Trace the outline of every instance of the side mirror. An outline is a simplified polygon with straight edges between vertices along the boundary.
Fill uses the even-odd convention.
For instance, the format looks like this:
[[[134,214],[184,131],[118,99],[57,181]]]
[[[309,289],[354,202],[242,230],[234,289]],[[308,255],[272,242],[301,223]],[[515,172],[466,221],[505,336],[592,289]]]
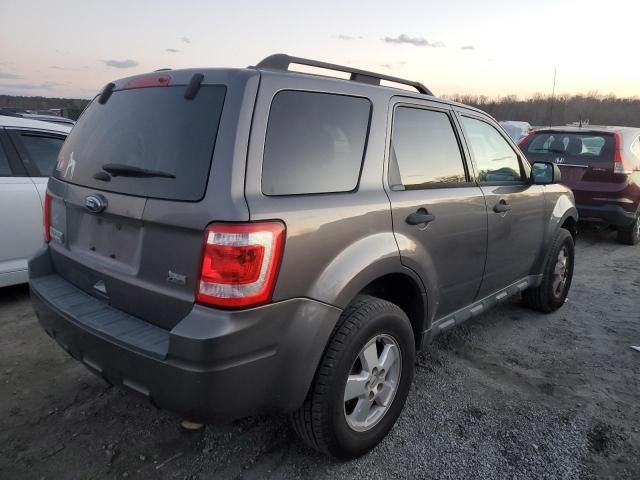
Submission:
[[[541,185],[556,184],[561,182],[561,171],[557,165],[549,162],[534,162],[532,165],[531,176],[531,180],[533,184]]]

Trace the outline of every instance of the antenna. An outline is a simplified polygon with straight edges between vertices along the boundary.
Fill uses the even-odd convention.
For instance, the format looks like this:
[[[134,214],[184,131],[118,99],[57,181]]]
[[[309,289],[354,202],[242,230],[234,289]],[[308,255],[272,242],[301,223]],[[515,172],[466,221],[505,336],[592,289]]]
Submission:
[[[553,113],[555,98],[556,79],[557,77],[557,68],[554,68],[554,75],[552,92],[550,110],[550,122],[549,127],[553,126]]]

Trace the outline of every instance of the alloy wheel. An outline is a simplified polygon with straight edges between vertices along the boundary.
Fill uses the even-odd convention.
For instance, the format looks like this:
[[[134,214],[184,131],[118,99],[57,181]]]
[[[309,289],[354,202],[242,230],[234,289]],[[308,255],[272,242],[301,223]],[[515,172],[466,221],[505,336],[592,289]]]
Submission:
[[[344,412],[346,421],[350,428],[360,432],[370,430],[384,417],[393,401],[400,381],[402,369],[402,361],[399,347],[397,341],[389,335],[381,334],[369,340],[362,349],[355,360],[346,382],[344,396]]]

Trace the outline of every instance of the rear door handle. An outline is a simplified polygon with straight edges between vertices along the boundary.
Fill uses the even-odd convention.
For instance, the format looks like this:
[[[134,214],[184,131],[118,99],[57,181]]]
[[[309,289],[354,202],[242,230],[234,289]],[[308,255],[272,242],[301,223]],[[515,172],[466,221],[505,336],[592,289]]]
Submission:
[[[429,214],[427,210],[423,208],[419,208],[416,212],[410,214],[406,219],[406,223],[410,225],[417,225],[426,224],[431,222],[435,220],[435,215]]]
[[[507,211],[511,210],[511,206],[507,201],[503,199],[498,202],[493,208],[494,212],[499,213],[507,212]]]

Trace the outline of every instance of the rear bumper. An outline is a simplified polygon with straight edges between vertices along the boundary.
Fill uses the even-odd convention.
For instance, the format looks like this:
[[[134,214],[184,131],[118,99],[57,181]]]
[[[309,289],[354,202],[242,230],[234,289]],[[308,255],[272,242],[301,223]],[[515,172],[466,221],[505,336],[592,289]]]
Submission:
[[[267,411],[289,411],[298,407],[303,402],[328,339],[341,312],[338,308],[308,299],[293,299],[242,311],[222,311],[195,305],[191,313],[169,332],[120,311],[78,289],[51,270],[48,250],[46,246],[30,261],[30,282],[33,306],[44,330],[75,358],[112,384],[125,386],[145,396],[159,407],[193,420],[205,422],[221,419],[231,419]]]
[[[628,227],[632,225],[636,215],[625,210],[621,206],[615,205],[592,206],[588,205],[577,205],[580,221],[602,223],[619,227]]]

